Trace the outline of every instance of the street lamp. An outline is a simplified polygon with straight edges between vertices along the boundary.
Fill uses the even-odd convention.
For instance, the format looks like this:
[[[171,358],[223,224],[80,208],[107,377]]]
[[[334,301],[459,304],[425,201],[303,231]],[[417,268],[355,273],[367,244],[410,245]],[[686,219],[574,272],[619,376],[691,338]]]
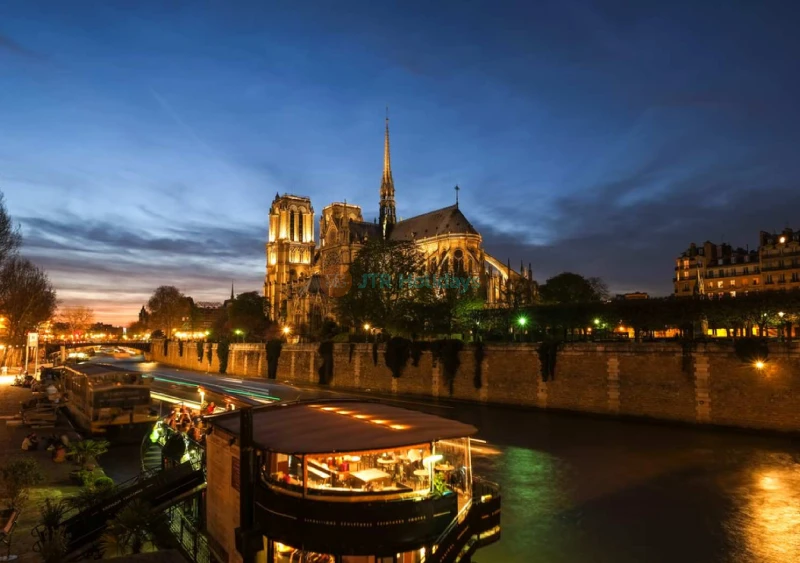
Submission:
[[[242,340],[243,343],[244,341],[244,332],[240,329],[236,329],[234,332],[236,335],[241,336]]]
[[[205,392],[202,388],[198,388],[198,392],[200,395],[200,407],[201,411],[204,407],[205,403]]]
[[[371,328],[369,323],[365,323],[363,326],[364,330],[368,332],[370,331],[370,327]]]

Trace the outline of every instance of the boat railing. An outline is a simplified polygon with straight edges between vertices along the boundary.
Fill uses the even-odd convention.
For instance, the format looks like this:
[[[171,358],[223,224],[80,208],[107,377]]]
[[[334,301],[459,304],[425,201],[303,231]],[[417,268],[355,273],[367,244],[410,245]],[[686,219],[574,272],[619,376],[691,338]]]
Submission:
[[[456,547],[455,551],[447,550],[451,557],[461,552],[479,539],[467,536],[462,546],[457,545],[457,538],[464,537],[465,530],[472,524],[473,516],[479,511],[487,509],[482,506],[500,497],[500,486],[496,483],[475,476],[472,485],[472,499],[465,519],[455,518],[436,540],[435,545],[439,546],[452,544]],[[451,560],[447,556],[434,551],[434,553],[426,554],[421,563],[435,563]]]

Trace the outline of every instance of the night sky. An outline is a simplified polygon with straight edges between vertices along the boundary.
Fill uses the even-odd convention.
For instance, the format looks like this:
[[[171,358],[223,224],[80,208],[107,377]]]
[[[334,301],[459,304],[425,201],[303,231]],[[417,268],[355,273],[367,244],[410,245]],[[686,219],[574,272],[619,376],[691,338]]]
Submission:
[[[262,289],[268,208],[277,191],[310,196],[318,213],[331,200],[360,204],[368,221],[377,216],[385,107],[390,106],[393,168],[399,217],[407,217],[453,203],[458,183],[462,210],[484,236],[485,249],[502,260],[531,262],[537,281],[566,270],[604,278],[612,290],[670,294],[674,258],[694,240],[756,246],[759,229],[800,228],[800,109],[800,40],[796,2],[719,1],[385,2],[102,2],[13,0],[0,4],[0,188],[25,237],[24,253],[47,269],[64,303],[92,305],[102,321],[129,322],[156,286],[172,283],[199,300],[224,300],[234,280],[238,291]]]

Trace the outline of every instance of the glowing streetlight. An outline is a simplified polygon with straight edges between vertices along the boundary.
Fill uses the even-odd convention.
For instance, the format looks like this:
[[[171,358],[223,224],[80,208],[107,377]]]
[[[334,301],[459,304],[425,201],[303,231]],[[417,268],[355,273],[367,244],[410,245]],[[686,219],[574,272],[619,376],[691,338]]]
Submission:
[[[291,331],[290,327],[288,326],[284,326],[282,330],[282,332],[286,335],[288,335]]]
[[[528,320],[524,317],[522,316],[518,318],[517,323],[518,323],[520,327],[524,327],[526,325],[527,321]]]
[[[765,364],[763,361],[759,360],[757,361],[756,361],[754,365],[755,365],[756,369],[761,370],[762,370],[765,368]]]
[[[369,323],[365,323],[363,326],[363,327],[365,331],[369,331],[371,327]]]
[[[601,319],[595,318],[593,321],[594,325],[599,325],[601,321],[599,320]]]

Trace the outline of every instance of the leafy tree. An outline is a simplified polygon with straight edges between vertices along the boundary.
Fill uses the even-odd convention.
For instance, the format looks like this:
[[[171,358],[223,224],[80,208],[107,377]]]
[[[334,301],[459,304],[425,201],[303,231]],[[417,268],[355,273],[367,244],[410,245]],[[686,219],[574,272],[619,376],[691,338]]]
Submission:
[[[73,336],[79,333],[83,333],[91,326],[94,321],[94,311],[87,307],[76,306],[62,309],[59,313],[58,317],[60,322],[66,326],[69,335]]]
[[[242,330],[248,338],[260,340],[264,338],[269,322],[265,313],[267,309],[267,299],[256,291],[238,294],[227,309],[228,323],[229,330]]]
[[[22,457],[9,460],[0,468],[0,491],[11,509],[21,510],[27,502],[30,488],[44,481],[44,477],[37,460]]]
[[[18,257],[12,257],[6,261],[0,270],[0,310],[4,311],[7,321],[9,344],[17,345],[24,344],[27,332],[36,329],[39,324],[51,318],[56,308],[56,293],[46,274],[28,260]],[[5,365],[9,347],[5,347],[2,364]]]
[[[604,283],[598,278],[587,278],[571,272],[564,272],[548,279],[539,289],[542,300],[546,303],[553,303],[560,304],[598,302],[608,297],[608,291]]]
[[[11,218],[6,209],[4,195],[0,191],[0,269],[4,266],[7,261],[16,256],[22,240],[18,226],[15,226]]]
[[[174,286],[160,286],[155,291],[148,301],[147,307],[150,314],[150,327],[163,330],[168,337],[181,326],[182,320],[190,315],[192,301],[187,297]]]
[[[340,316],[353,326],[359,327],[365,323],[390,332],[409,332],[415,326],[419,309],[417,305],[420,296],[425,293],[425,288],[417,288],[414,283],[404,283],[410,280],[415,280],[425,275],[425,265],[424,258],[412,241],[385,241],[381,239],[370,239],[359,252],[350,268],[353,284],[349,292],[337,299],[336,306]]]

